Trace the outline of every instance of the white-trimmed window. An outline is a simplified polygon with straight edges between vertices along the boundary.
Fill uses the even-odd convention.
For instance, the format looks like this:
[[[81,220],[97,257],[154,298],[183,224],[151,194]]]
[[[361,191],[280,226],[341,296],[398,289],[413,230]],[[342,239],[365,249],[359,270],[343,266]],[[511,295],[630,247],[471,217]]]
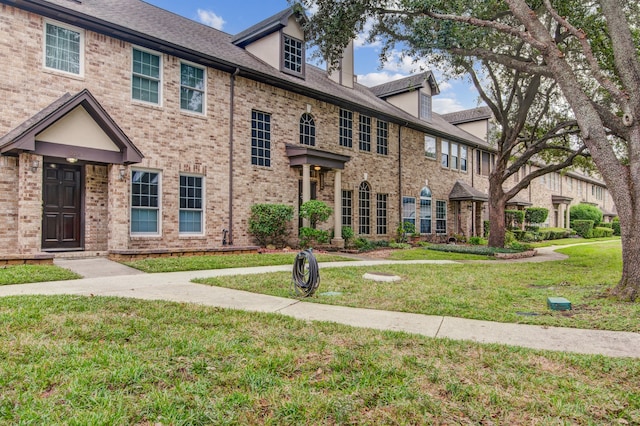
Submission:
[[[465,145],[460,145],[460,170],[466,172],[468,168],[468,147]]]
[[[403,196],[402,201],[402,220],[403,224],[407,221],[415,226],[416,205],[416,201],[415,197],[411,197]]]
[[[352,228],[353,206],[353,191],[342,190],[342,227],[348,227]]]
[[[286,34],[283,34],[283,56],[282,61],[283,71],[301,76],[304,74],[304,42]]]
[[[437,155],[436,150],[436,138],[425,134],[424,138],[424,142],[425,156],[428,158],[433,159],[435,160]]]
[[[451,142],[450,146],[451,160],[450,168],[456,170],[459,168],[459,156],[458,149],[459,145],[456,143]]]
[[[348,110],[340,109],[339,128],[339,145],[346,147],[351,148],[353,143],[353,112]]]
[[[188,63],[181,63],[180,101],[180,106],[181,110],[195,113],[204,114],[206,101],[205,91],[206,75],[205,69]]]
[[[315,146],[316,136],[316,131],[315,122],[312,116],[308,113],[304,113],[300,119],[300,143],[306,145]]]
[[[432,195],[431,191],[428,187],[424,187],[421,191],[420,196],[420,225],[419,232],[422,234],[432,234]]]
[[[360,115],[359,120],[359,150],[364,151],[371,152],[371,117],[363,115]]]
[[[271,122],[270,124],[271,115],[260,111],[252,110],[251,125],[251,165],[270,167],[271,165]]]
[[[377,223],[376,232],[379,235],[387,235],[387,210],[388,194],[377,194],[377,204],[376,209],[377,213],[376,217]]]
[[[427,121],[431,121],[432,117],[432,100],[430,95],[421,92],[420,95],[419,113],[420,119]]]
[[[132,99],[153,104],[161,105],[161,55],[137,48],[133,48],[132,61]]]
[[[371,202],[371,188],[367,182],[362,182],[359,187],[359,235],[370,235]]]
[[[51,22],[45,22],[44,53],[44,64],[45,68],[63,72],[79,76],[82,76],[84,71],[84,31],[73,27]]]
[[[388,122],[379,120],[377,120],[377,154],[384,155],[388,155]]]
[[[160,202],[161,176],[159,172],[140,170],[132,170],[131,181],[131,235],[158,235],[160,232]]]
[[[449,142],[442,139],[441,144],[441,163],[442,167],[447,168],[449,168],[450,163],[449,148]]]
[[[436,200],[436,234],[447,234],[447,205],[446,201]]]
[[[184,234],[203,234],[203,204],[204,192],[203,187],[204,181],[202,176],[192,175],[180,175],[180,197],[179,220],[179,233]]]

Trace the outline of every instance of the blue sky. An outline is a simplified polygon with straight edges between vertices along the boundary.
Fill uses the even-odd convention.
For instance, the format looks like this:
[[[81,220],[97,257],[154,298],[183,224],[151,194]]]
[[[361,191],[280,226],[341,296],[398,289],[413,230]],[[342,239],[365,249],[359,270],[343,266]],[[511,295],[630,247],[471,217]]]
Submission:
[[[230,34],[235,34],[270,16],[282,11],[290,5],[286,0],[244,0],[240,1],[218,0],[144,0],[154,5],[219,29]],[[356,40],[355,59],[355,71],[358,76],[358,82],[368,86],[376,85],[421,71],[418,65],[407,59],[401,59],[399,53],[381,68],[378,56],[381,48],[376,45],[366,45]],[[441,74],[441,70],[430,68],[435,74],[440,87],[441,93],[433,98],[434,111],[441,114],[471,108],[478,106],[477,93],[470,82],[465,79],[446,81]]]

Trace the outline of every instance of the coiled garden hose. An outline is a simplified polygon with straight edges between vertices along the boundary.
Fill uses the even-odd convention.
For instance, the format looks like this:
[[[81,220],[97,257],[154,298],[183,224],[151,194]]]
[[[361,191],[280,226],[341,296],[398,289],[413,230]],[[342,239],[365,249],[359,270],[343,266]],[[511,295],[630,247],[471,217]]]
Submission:
[[[310,248],[299,253],[296,257],[293,268],[292,275],[294,291],[297,296],[306,297],[312,296],[319,286],[320,280],[318,263]]]

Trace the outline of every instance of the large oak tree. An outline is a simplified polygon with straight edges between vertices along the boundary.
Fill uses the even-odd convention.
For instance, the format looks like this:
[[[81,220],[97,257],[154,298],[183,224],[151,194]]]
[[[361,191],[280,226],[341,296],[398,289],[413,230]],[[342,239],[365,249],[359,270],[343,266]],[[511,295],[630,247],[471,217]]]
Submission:
[[[306,30],[328,63],[336,63],[348,42],[367,28],[371,39],[379,38],[387,49],[394,47],[399,40],[407,54],[416,57],[430,57],[456,65],[456,58],[473,58],[501,65],[532,76],[536,75],[555,80],[571,108],[580,129],[580,136],[590,153],[611,194],[620,217],[623,261],[622,279],[612,292],[622,299],[635,300],[640,292],[640,66],[638,47],[640,43],[640,3],[620,0],[528,0],[302,0],[304,6],[314,5],[315,11]],[[510,46],[523,45],[522,55],[514,55]]]

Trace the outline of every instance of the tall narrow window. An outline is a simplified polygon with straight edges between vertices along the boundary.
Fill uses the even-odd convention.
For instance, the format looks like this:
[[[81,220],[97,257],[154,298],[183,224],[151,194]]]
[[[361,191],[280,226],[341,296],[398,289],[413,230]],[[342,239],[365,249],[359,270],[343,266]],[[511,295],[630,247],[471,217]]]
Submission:
[[[203,231],[203,178],[200,176],[180,175],[180,198],[179,221],[179,232],[184,233],[201,234]]]
[[[460,145],[460,170],[466,172],[468,167],[468,150],[467,146],[463,145]]]
[[[419,105],[420,110],[419,115],[420,113],[420,119],[427,121],[431,121],[432,117],[432,107],[431,96],[425,93],[420,93],[420,107]]]
[[[402,197],[402,219],[403,223],[408,222],[415,226],[416,222],[415,220],[416,212],[416,201],[415,197]]]
[[[348,147],[351,148],[353,143],[353,115],[352,111],[340,109],[339,136],[339,142],[340,146]]]
[[[436,140],[434,137],[427,135],[424,136],[425,151],[425,155],[427,158],[436,159]]]
[[[204,113],[205,89],[205,73],[204,69],[183,63],[181,65],[181,77],[180,98],[181,110],[199,113]]]
[[[447,234],[447,205],[446,201],[436,200],[436,234]]]
[[[160,56],[155,54],[133,48],[133,55],[132,80],[132,99],[156,104],[160,104],[160,89],[161,85]]]
[[[348,227],[352,228],[353,206],[353,191],[348,191],[342,190],[342,226]]]
[[[387,235],[387,206],[388,194],[377,194],[377,227],[376,227],[378,235]]]
[[[490,154],[487,152],[482,151],[481,154],[482,159],[481,162],[481,174],[484,176],[489,176],[491,167]]]
[[[313,117],[309,113],[304,113],[300,119],[300,143],[304,145],[315,146],[316,131],[315,127],[315,123]]]
[[[160,195],[160,174],[155,172],[133,170],[131,178],[131,234],[159,234],[159,216],[160,204],[159,199]]]
[[[377,153],[383,155],[388,155],[388,123],[385,121],[377,120]]]
[[[359,189],[359,234],[364,235],[370,234],[370,213],[371,207],[370,192],[371,192],[369,184],[366,182],[361,182]]]
[[[46,23],[45,28],[45,67],[77,75],[82,75],[83,71],[82,61],[83,49],[83,31],[61,26],[50,23]]]
[[[419,232],[422,234],[431,234],[432,230],[432,195],[431,191],[428,187],[424,187],[421,191],[420,196],[420,227]]]
[[[271,115],[266,113],[253,110],[251,123],[252,127],[251,142],[251,161],[252,165],[270,167],[271,148],[270,133],[270,121]]]
[[[304,45],[302,41],[294,38],[285,34],[283,37],[283,63],[282,63],[284,70],[301,76],[303,74],[304,58]]]
[[[362,115],[360,115],[359,124],[359,150],[371,152],[371,117]]]
[[[458,144],[456,143],[452,143],[450,144],[451,152],[451,169],[457,170],[459,168],[458,159],[459,159],[458,154]]]
[[[441,144],[441,163],[442,167],[449,168],[450,163],[449,152],[449,142],[442,139]]]

